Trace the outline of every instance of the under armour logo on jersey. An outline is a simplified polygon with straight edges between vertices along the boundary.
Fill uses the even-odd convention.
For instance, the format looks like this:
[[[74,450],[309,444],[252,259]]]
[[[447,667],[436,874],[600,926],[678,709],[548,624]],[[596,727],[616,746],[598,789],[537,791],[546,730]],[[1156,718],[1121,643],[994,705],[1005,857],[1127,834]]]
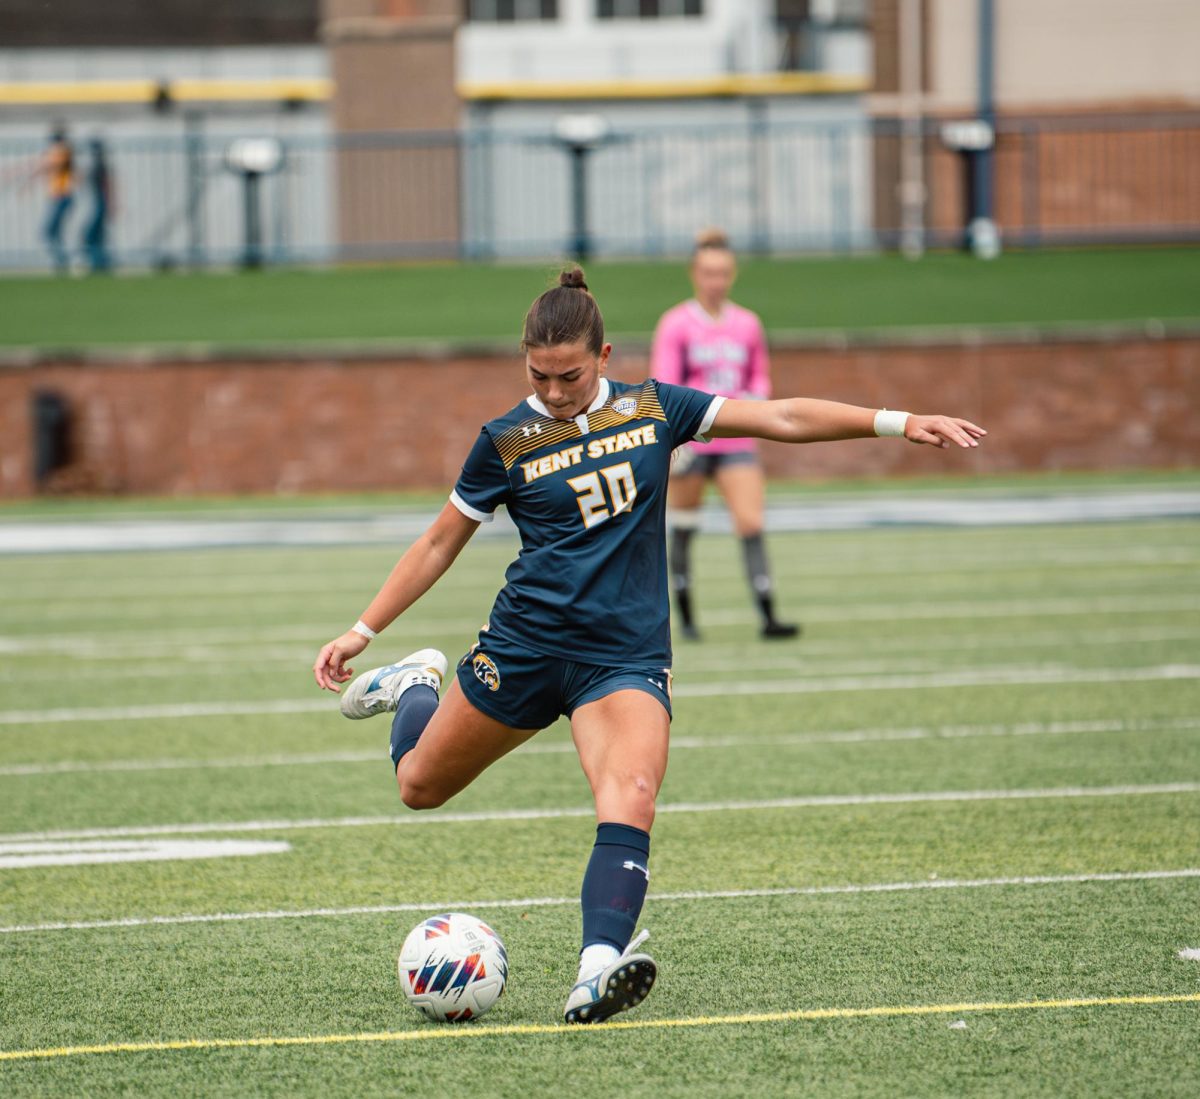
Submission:
[[[644,866],[639,864],[632,860],[625,860],[622,867],[627,870],[637,870],[643,874],[648,883],[650,879],[648,869]]]
[[[542,433],[542,428],[540,424],[534,424],[530,425],[523,425],[521,429],[525,438],[529,438],[530,436]]]

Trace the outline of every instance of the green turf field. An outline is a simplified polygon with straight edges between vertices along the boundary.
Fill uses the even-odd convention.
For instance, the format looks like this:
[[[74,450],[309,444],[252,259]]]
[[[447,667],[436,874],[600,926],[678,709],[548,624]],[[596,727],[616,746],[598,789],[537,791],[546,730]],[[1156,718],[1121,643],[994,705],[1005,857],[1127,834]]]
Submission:
[[[372,268],[62,280],[34,278],[0,280],[0,346],[71,347],[113,344],[176,344],[192,342],[243,345],[320,341],[517,341],[522,314],[558,268],[440,264]],[[916,264],[894,256],[844,259],[744,260],[735,298],[760,313],[775,337],[794,331],[912,326],[1036,324],[1163,321],[1200,318],[1200,250],[1193,248],[1012,252],[989,264],[958,254],[931,254]],[[612,335],[646,336],[663,310],[690,293],[682,261],[667,263],[594,263],[588,273]]]
[[[307,672],[318,645],[353,620],[392,562],[386,547],[278,548],[0,557],[0,860],[30,842],[254,841],[277,845],[274,853],[169,861],[0,868],[0,1095],[557,1096],[1193,1096],[1200,1092],[1200,963],[1177,956],[1200,941],[1200,527],[1194,521],[777,535],[772,544],[783,608],[807,623],[802,641],[771,646],[757,641],[732,538],[701,539],[697,592],[706,641],[677,650],[675,745],[655,830],[651,892],[643,917],[662,976],[650,999],[618,1027],[558,1028],[577,948],[579,879],[590,847],[589,795],[563,726],[549,729],[436,814],[405,812],[388,775],[386,722],[345,723]],[[424,1023],[403,1001],[393,965],[407,929],[447,905],[477,912],[504,936],[512,962],[509,991],[486,1019],[458,1028]],[[486,611],[513,545],[498,537],[470,545],[448,580],[373,646],[382,659],[431,643],[459,655]]]

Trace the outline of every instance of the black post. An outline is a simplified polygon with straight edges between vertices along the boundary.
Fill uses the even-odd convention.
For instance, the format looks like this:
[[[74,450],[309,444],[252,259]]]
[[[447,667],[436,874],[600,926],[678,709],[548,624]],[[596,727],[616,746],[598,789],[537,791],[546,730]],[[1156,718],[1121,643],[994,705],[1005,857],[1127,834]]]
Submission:
[[[586,262],[591,256],[591,243],[587,225],[587,157],[591,147],[583,144],[570,144],[569,149],[571,157],[572,179],[573,235],[573,250],[576,257],[580,262]]]
[[[262,174],[246,170],[242,174],[244,188],[243,192],[244,206],[244,248],[240,266],[246,269],[256,269],[262,266],[262,245],[261,222],[259,204],[259,185]]]
[[[978,119],[989,127],[993,136],[984,146],[969,153],[971,168],[969,243],[975,254],[989,259],[999,252],[999,239],[994,217],[994,154],[995,136],[994,71],[994,0],[978,0]]]
[[[198,111],[184,111],[186,178],[186,203],[188,230],[187,256],[189,267],[198,268],[203,263],[205,232],[203,203],[205,186],[204,144],[202,131],[203,117]]]
[[[979,0],[979,58],[978,117],[995,129],[994,85],[994,9],[993,0]],[[993,215],[993,174],[994,168],[993,145],[979,151],[976,156],[976,180],[974,190],[974,200],[973,217],[991,219]]]

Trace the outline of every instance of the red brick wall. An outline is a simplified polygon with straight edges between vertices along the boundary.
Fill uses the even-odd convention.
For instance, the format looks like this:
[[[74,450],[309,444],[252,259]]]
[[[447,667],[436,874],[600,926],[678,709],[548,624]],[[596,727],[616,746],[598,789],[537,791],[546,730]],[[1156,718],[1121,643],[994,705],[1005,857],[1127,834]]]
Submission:
[[[73,445],[77,461],[57,479],[57,488],[153,494],[272,492],[450,486],[483,421],[509,408],[527,392],[517,356],[453,359],[397,356],[389,359],[0,365],[0,498],[33,493],[30,397],[38,389],[55,389],[68,399],[74,414]],[[979,452],[945,454],[888,440],[795,447],[766,443],[764,453],[770,474],[810,478],[943,472],[1200,467],[1200,429],[1186,412],[1200,392],[1200,336],[1153,339],[1132,337],[1038,343],[957,343],[953,345],[776,348],[773,357],[776,394],[826,397],[861,404],[960,414],[984,424],[992,434]],[[644,348],[614,355],[612,377],[634,381],[646,375]]]

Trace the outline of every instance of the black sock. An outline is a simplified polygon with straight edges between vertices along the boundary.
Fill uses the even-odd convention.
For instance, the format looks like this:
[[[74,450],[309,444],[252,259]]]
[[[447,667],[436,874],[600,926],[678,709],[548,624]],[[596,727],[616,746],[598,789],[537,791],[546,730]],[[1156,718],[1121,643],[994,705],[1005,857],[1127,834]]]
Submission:
[[[690,587],[690,543],[695,531],[692,527],[673,527],[671,531],[669,559],[674,595],[682,624],[686,627],[692,627],[694,623],[692,609]]]
[[[746,574],[765,624],[774,621],[774,614],[772,584],[763,535],[759,533],[742,538],[742,550]]]
[[[390,754],[394,771],[402,756],[415,747],[421,735],[437,708],[439,700],[437,692],[430,686],[415,683],[401,694],[392,723]]]
[[[633,936],[648,887],[649,834],[641,829],[617,823],[600,823],[597,828],[596,841],[584,876],[581,894],[584,947],[597,943],[607,943],[619,951],[624,950]]]

